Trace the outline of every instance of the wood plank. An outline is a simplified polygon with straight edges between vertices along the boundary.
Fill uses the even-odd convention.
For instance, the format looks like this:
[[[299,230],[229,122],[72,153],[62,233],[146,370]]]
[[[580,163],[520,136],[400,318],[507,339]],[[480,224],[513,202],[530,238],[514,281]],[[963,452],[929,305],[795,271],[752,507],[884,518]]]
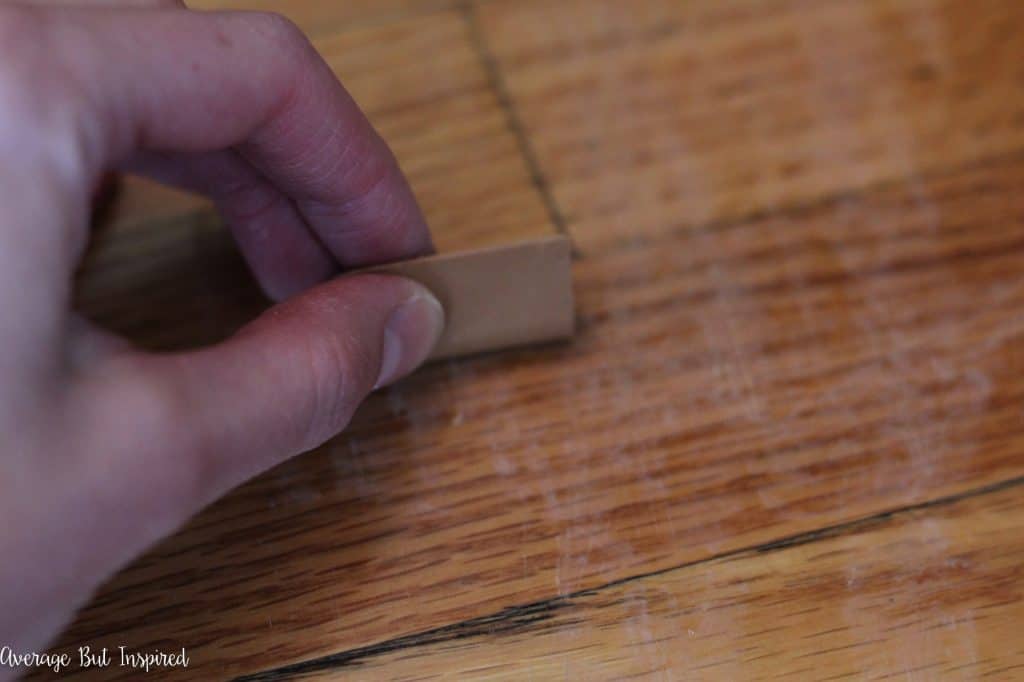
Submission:
[[[691,226],[778,210],[850,189],[918,175],[1024,148],[1024,100],[1019,96],[1024,64],[1015,58],[1024,24],[1024,4],[1005,0],[909,0],[905,2],[789,0],[692,1],[636,0],[499,1],[478,3],[478,24],[495,58],[542,169],[578,240],[618,240],[678,226]]]
[[[1016,635],[1024,615],[1024,502],[1019,485],[1001,492],[840,529],[839,533],[795,539],[799,544],[743,553],[593,591],[533,604],[490,619],[383,645],[347,657],[304,665],[301,679],[476,680],[621,680],[626,679],[747,680],[802,679],[1012,679],[1024,670],[1024,646]],[[292,679],[286,669],[261,680]]]
[[[554,234],[554,228],[541,196],[534,186],[515,137],[460,13],[448,11],[327,35],[315,41],[317,47],[342,78],[395,151],[423,207],[440,252],[487,247]],[[140,180],[129,181],[100,227],[78,291],[81,307],[94,318],[146,346],[156,348],[181,348],[222,338],[266,305],[247,276],[228,236],[205,201]]]
[[[72,628],[64,643],[188,646],[201,675],[236,675],[357,647],[665,568],[1021,475],[1024,430],[1019,407],[1024,394],[1024,247],[1024,159],[1013,159],[906,185],[897,185],[760,220],[669,231],[625,244],[585,245],[575,271],[582,331],[574,344],[491,356],[429,368],[368,402],[345,437],[280,467],[215,504],[181,532],[118,576]]]

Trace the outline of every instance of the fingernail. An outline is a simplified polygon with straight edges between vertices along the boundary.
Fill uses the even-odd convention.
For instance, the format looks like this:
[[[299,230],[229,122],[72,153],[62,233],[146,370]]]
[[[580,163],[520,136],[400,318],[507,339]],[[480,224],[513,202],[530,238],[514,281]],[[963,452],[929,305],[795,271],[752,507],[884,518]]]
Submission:
[[[432,293],[424,287],[419,287],[419,291],[399,306],[390,314],[385,327],[379,376],[374,388],[385,386],[408,374],[420,365],[428,356],[438,341],[444,326],[444,312],[440,303]]]

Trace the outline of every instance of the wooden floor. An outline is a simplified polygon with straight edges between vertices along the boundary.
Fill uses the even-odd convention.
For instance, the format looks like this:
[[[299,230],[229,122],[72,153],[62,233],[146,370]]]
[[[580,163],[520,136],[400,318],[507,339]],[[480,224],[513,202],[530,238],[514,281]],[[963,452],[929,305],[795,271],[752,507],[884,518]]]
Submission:
[[[285,11],[305,28],[395,148],[445,251],[563,231],[573,238],[580,335],[574,342],[437,364],[369,400],[346,435],[243,486],[112,580],[65,634],[60,646],[187,649],[192,667],[153,679],[761,679],[1006,679],[1024,675],[1024,3],[1014,0],[298,0],[218,0],[224,4]],[[104,220],[82,279],[81,304],[90,314],[149,348],[177,348],[221,338],[263,305],[210,210],[197,199],[131,181]]]

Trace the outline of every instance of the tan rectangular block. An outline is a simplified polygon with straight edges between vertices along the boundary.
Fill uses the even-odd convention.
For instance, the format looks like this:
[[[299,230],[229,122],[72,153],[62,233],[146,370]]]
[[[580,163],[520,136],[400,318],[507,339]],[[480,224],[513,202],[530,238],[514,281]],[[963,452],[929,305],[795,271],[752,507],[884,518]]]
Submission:
[[[566,338],[572,335],[574,324],[573,301],[571,282],[571,247],[569,239],[562,235],[505,246],[434,256],[372,268],[369,272],[381,272],[408,277],[426,286],[439,297],[446,314],[446,329],[430,358],[439,359]]]

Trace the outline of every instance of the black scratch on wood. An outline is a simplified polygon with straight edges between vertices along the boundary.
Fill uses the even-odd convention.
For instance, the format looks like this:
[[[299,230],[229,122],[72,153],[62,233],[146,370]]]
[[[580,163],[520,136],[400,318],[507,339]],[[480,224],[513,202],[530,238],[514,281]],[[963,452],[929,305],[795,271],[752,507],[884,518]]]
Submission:
[[[952,505],[965,500],[1024,485],[1024,475],[954,494],[885,511],[823,528],[796,534],[756,545],[733,550],[675,566],[625,577],[596,587],[577,591],[566,595],[505,608],[498,612],[405,636],[235,678],[235,682],[281,682],[320,672],[358,666],[368,659],[398,651],[476,638],[539,632],[573,626],[584,621],[583,617],[564,617],[569,613],[583,606],[584,600],[622,585],[712,562],[735,560],[758,554],[770,553],[846,535],[853,535],[871,531],[888,524],[901,517]]]
[[[277,668],[236,678],[235,682],[277,682],[323,671],[358,666],[365,660],[396,651],[444,643],[452,643],[471,638],[501,636],[543,630],[545,624],[550,624],[558,613],[571,609],[576,606],[574,598],[563,597],[509,607],[495,613],[418,633]],[[558,627],[575,625],[577,621],[571,619],[558,621]]]

